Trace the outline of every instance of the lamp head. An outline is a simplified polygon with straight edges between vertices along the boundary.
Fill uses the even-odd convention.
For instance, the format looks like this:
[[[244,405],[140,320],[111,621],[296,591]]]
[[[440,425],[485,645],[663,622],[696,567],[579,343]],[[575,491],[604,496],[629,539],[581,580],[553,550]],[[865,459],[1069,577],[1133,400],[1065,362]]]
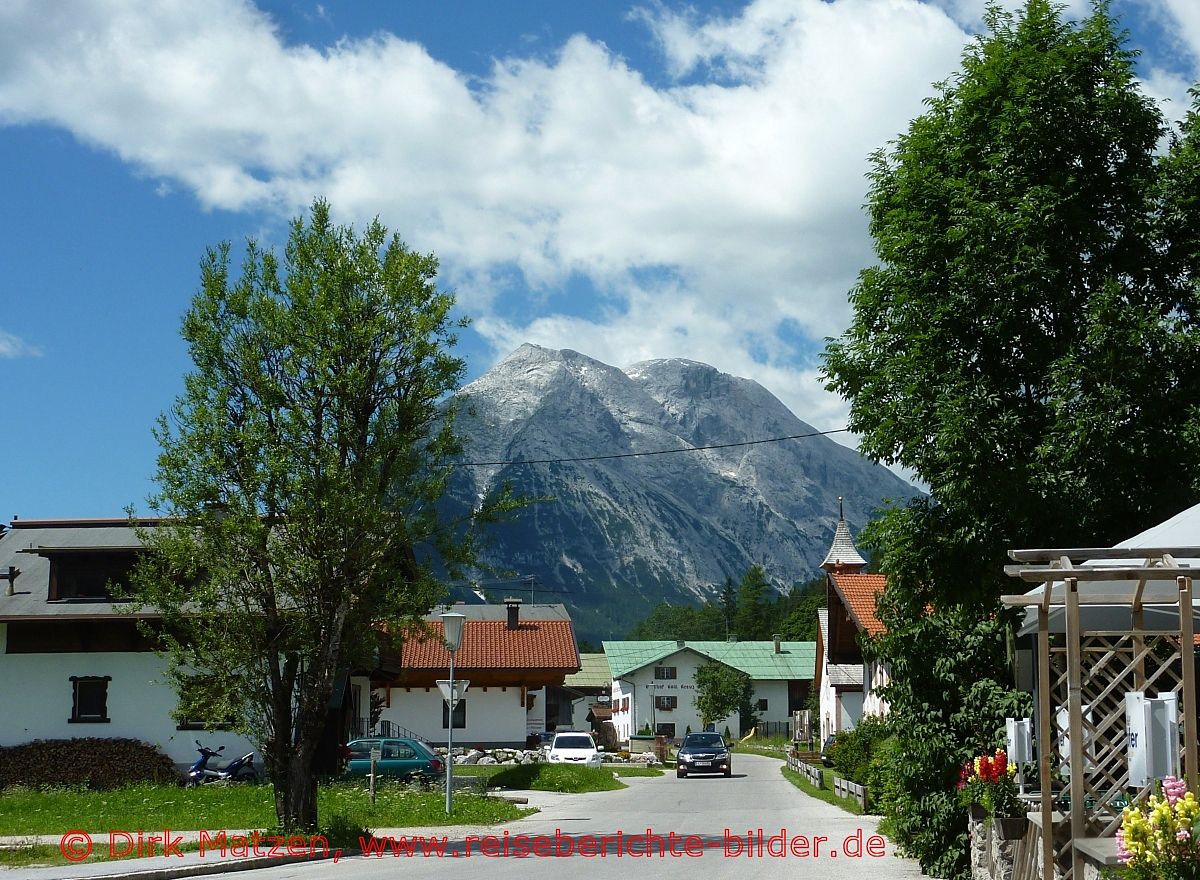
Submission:
[[[466,616],[457,612],[447,612],[440,615],[443,625],[445,642],[449,651],[456,652],[460,647],[463,635]]]

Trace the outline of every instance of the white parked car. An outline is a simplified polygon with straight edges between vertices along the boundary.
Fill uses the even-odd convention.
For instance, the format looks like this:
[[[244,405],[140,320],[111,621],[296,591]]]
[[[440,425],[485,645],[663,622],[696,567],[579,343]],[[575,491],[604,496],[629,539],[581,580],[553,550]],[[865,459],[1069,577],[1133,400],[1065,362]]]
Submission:
[[[595,768],[600,768],[602,747],[598,749],[590,733],[585,732],[572,731],[556,733],[549,749],[547,760],[551,763],[573,763]]]

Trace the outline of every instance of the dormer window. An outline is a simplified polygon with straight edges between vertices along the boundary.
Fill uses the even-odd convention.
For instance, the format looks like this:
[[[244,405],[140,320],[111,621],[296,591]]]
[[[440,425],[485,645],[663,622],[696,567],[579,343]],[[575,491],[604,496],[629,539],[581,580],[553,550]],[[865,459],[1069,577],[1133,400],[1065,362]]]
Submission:
[[[136,561],[136,555],[133,551],[107,552],[47,552],[51,562],[48,601],[107,602],[113,601],[111,586],[127,589],[130,584],[130,576]]]

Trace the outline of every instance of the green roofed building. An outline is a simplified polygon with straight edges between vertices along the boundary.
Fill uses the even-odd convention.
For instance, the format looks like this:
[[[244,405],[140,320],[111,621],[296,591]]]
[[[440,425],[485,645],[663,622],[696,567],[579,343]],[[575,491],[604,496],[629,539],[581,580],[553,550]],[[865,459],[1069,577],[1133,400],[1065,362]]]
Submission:
[[[605,641],[604,648],[612,681],[612,721],[619,739],[625,740],[648,725],[656,733],[678,739],[690,729],[697,732],[703,729],[695,705],[695,671],[710,662],[720,662],[746,673],[753,681],[756,716],[769,733],[786,732],[793,712],[804,708],[816,669],[816,646],[814,642],[761,641],[741,642],[732,639],[727,641]],[[727,728],[735,735],[742,731],[741,720],[736,713],[714,725],[718,733]]]

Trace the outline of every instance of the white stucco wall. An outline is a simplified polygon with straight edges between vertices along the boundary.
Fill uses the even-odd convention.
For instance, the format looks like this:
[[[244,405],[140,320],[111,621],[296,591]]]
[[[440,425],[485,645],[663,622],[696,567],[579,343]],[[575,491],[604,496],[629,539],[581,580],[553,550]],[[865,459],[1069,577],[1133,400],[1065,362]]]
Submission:
[[[864,664],[864,687],[865,693],[862,712],[865,715],[886,716],[890,709],[888,702],[880,696],[879,689],[890,683],[890,665],[877,661],[870,661]]]
[[[666,658],[628,674],[624,678],[612,681],[613,723],[619,739],[625,741],[647,723],[657,724],[666,722],[675,723],[675,737],[683,737],[689,726],[693,732],[702,731],[703,725],[695,706],[695,671],[712,661],[688,649],[682,649]],[[760,721],[789,722],[787,680],[753,681],[755,702],[762,698],[768,701],[767,711],[758,713]],[[727,726],[735,738],[740,730],[739,714],[735,712],[714,724],[716,730],[723,733]],[[653,696],[674,696],[679,699],[675,710],[653,709]],[[673,666],[677,670],[675,679],[655,679],[655,666]],[[618,711],[625,696],[631,697],[629,712]]]
[[[839,711],[836,691],[830,681],[828,660],[819,657],[822,666],[819,709],[820,713],[820,742],[823,743],[828,736],[836,733]]]
[[[528,732],[544,730],[545,706],[543,691],[533,691],[536,697],[530,714],[521,705],[521,687],[502,687],[478,688],[471,686],[466,693],[466,728],[455,728],[453,732],[456,743],[508,743],[523,744]],[[392,687],[389,706],[385,706],[380,718],[408,729],[434,743],[445,743],[448,731],[442,725],[442,696],[438,687],[409,689]],[[543,726],[534,728],[529,725],[539,723]]]
[[[0,727],[0,746],[18,745],[35,739],[54,739],[96,737],[137,739],[155,745],[178,764],[189,765],[196,759],[195,739],[214,749],[224,744],[223,756],[236,757],[258,749],[245,738],[228,731],[178,730],[170,714],[177,704],[177,696],[163,674],[166,661],[152,653],[104,653],[4,654],[7,626],[0,623],[0,703],[5,717]],[[71,723],[73,691],[69,676],[111,676],[107,691],[108,723]],[[261,768],[261,754],[255,764]]]
[[[840,693],[838,701],[838,725],[837,730],[846,730],[853,729],[863,714],[863,695],[861,691],[847,691]]]

